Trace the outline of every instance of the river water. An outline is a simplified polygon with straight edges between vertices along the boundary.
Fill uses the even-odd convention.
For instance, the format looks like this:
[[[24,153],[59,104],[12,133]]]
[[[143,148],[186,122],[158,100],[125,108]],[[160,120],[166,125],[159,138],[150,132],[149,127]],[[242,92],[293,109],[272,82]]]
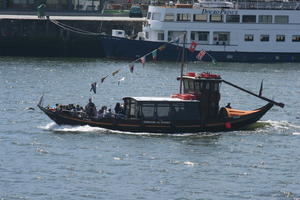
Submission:
[[[106,105],[113,108],[116,102],[120,102],[124,96],[168,96],[173,93],[178,93],[178,83],[176,79],[180,71],[178,63],[147,63],[143,68],[140,63],[135,65],[134,73],[129,73],[127,61],[112,61],[101,59],[70,59],[1,57],[0,62],[0,196],[0,200],[33,199],[74,199],[200,199],[300,199],[300,100],[300,64],[270,64],[212,63],[190,63],[184,71],[207,72],[219,73],[226,80],[237,84],[258,93],[261,80],[264,80],[263,95],[286,104],[285,108],[274,107],[257,123],[248,130],[222,133],[189,134],[185,135],[165,135],[141,133],[126,133],[85,126],[81,127],[58,126],[37,109],[36,105],[40,96],[44,93],[46,105],[75,103],[85,105],[91,95],[97,106]],[[265,102],[224,84],[222,86],[221,106],[231,102],[232,107],[239,109],[253,109],[262,106]],[[96,96],[89,92],[91,83],[118,69],[122,69],[117,75],[107,77],[103,83],[98,86]],[[118,83],[125,76],[125,80]]]

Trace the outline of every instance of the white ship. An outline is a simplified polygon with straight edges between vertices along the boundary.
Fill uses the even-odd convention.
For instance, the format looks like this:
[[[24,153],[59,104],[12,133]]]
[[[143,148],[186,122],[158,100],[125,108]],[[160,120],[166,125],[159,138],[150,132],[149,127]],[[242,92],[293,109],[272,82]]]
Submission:
[[[131,42],[127,39],[123,39],[126,45],[127,52],[129,45],[132,50],[131,54],[127,53],[123,53],[125,58],[136,58],[142,54],[138,43],[143,43],[142,48],[149,50],[155,47],[155,42],[159,47],[162,43],[180,40],[179,45],[184,41],[182,35],[186,34],[186,43],[191,44],[193,43],[195,48],[193,52],[189,52],[187,56],[188,60],[197,60],[197,56],[200,51],[208,53],[202,58],[207,61],[214,59],[221,61],[258,62],[300,62],[300,2],[288,2],[284,1],[276,2],[237,2],[201,0],[197,3],[191,4],[183,4],[170,2],[164,5],[153,5],[149,6],[146,23],[144,24],[143,31],[144,40],[137,42]],[[114,49],[108,48],[106,51],[108,57],[120,57],[122,53],[121,48],[115,45],[111,45]],[[162,60],[174,60],[179,56],[174,56],[174,47],[169,53],[165,52],[160,58]]]

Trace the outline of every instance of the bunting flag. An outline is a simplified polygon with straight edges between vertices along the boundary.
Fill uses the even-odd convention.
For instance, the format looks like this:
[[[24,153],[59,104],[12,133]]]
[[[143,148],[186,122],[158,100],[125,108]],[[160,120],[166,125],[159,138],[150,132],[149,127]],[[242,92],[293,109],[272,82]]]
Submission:
[[[262,80],[259,92],[259,96],[262,96],[263,86],[263,80]]]
[[[96,92],[97,82],[93,82],[91,85],[90,93],[92,90],[96,95]]]
[[[201,59],[205,56],[206,52],[207,51],[202,50],[197,54],[196,58],[199,60],[203,60]]]
[[[140,58],[140,60],[143,66],[144,67],[146,60],[145,56],[144,56]]]
[[[104,81],[108,76],[109,75],[106,76],[101,78],[101,83],[105,82]]]
[[[153,60],[156,60],[157,58],[157,49],[152,52],[152,56]]]
[[[132,74],[134,70],[134,64],[132,63],[129,64],[129,69]]]
[[[162,51],[166,49],[166,44],[163,45],[158,48],[159,51]]]
[[[120,82],[125,80],[125,77],[122,77],[122,78],[118,80],[118,85],[120,85]]]
[[[193,41],[190,46],[189,49],[190,52],[194,52],[198,44],[199,43],[197,43]]]
[[[113,72],[112,73],[113,77],[114,76],[118,73],[119,73],[121,69],[119,69]]]

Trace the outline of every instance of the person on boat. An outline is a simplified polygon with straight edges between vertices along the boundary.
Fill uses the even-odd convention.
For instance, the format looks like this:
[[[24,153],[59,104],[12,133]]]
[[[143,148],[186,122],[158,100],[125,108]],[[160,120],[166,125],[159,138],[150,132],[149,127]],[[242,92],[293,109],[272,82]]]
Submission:
[[[109,109],[104,113],[104,117],[107,118],[111,118],[112,116],[112,114],[111,109]]]
[[[229,103],[224,107],[229,108],[231,108],[231,104]]]
[[[114,109],[114,110],[116,114],[120,114],[122,111],[122,109],[120,103],[116,103],[116,105]]]
[[[89,102],[88,103],[85,107],[85,110],[88,116],[93,116],[91,117],[96,116],[97,111],[96,108],[95,104],[93,103],[91,98],[89,98]]]

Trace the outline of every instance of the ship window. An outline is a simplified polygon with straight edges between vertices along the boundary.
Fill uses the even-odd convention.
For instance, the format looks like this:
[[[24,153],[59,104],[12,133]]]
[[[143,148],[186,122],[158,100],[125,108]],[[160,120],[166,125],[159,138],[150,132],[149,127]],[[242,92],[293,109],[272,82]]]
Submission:
[[[292,38],[292,42],[300,42],[300,35],[293,35]]]
[[[158,32],[157,35],[157,40],[164,40],[164,32]]]
[[[263,23],[270,24],[272,23],[272,16],[270,15],[259,15],[259,23]]]
[[[180,14],[177,14],[177,21],[190,21],[191,19],[190,14],[184,13]]]
[[[260,37],[260,41],[267,42],[269,41],[269,35],[261,35]]]
[[[145,32],[145,35],[146,39],[149,39],[149,32]]]
[[[208,41],[208,38],[209,32],[198,32],[198,40],[201,41]]]
[[[171,107],[172,107],[174,113],[173,114],[175,119],[180,120],[199,120],[200,118],[200,110],[199,103],[195,102],[195,103],[190,102],[192,103],[173,103]]]
[[[276,35],[276,41],[279,42],[284,42],[285,40],[285,35]]]
[[[242,18],[242,22],[245,23],[256,23],[256,15],[243,15]]]
[[[205,14],[194,14],[193,17],[193,21],[203,22],[207,22],[207,15]]]
[[[189,89],[189,85],[188,80],[184,80],[183,82],[184,88],[184,93],[188,93]]]
[[[214,86],[214,90],[217,91],[219,90],[219,83],[215,83]]]
[[[170,109],[169,104],[163,103],[165,104],[157,104],[157,117],[160,118],[168,118],[169,112]]]
[[[240,21],[240,15],[227,15],[226,18],[226,22],[233,23],[239,23]]]
[[[153,13],[152,16],[152,20],[160,20],[161,16],[160,13]]]
[[[142,115],[145,119],[149,118],[153,118],[154,116],[155,105],[150,103],[145,103],[143,104],[142,105]]]
[[[244,38],[244,41],[253,41],[254,39],[254,35],[250,34],[246,34]]]
[[[289,23],[289,16],[275,16],[275,23],[280,24],[285,24]]]
[[[164,21],[174,21],[174,14],[172,13],[166,13],[165,16]]]
[[[191,33],[191,40],[195,40],[195,32],[193,30]]]
[[[148,12],[147,15],[147,19],[151,19],[151,12]]]
[[[217,15],[210,15],[210,22],[223,22],[223,15],[219,15],[215,14]]]

